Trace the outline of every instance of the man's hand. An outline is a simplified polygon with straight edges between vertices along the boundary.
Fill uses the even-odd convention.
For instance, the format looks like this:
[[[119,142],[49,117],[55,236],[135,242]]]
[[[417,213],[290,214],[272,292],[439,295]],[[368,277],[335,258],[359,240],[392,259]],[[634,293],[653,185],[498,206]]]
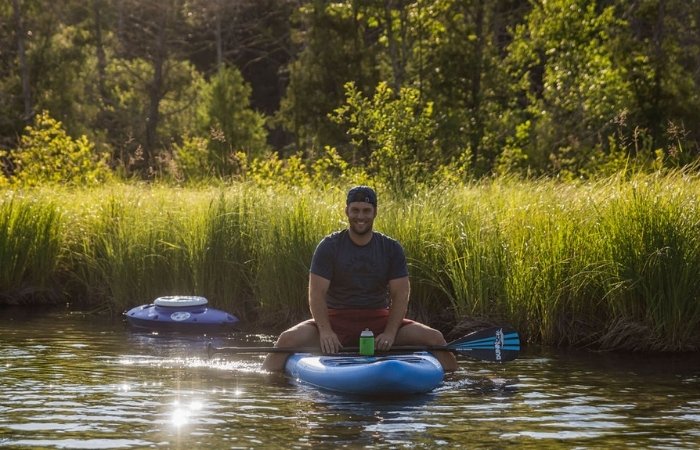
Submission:
[[[394,343],[395,339],[395,334],[384,332],[380,334],[375,338],[375,350],[387,351],[391,348]]]
[[[320,347],[323,353],[330,354],[338,353],[339,350],[342,346],[336,334],[332,331],[325,332],[320,332]]]

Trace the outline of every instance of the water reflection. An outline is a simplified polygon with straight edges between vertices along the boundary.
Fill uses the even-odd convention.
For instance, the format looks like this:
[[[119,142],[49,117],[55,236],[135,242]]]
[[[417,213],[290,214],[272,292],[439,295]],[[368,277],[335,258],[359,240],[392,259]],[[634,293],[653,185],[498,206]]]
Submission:
[[[273,337],[256,335],[196,336],[133,333],[120,322],[65,314],[39,316],[6,315],[0,322],[0,446],[50,448],[307,448],[370,447],[374,448],[497,447],[537,448],[553,446],[611,448],[630,446],[662,448],[698,448],[700,442],[700,358],[697,354],[663,357],[556,352],[530,348],[521,359],[500,366],[463,359],[460,370],[431,394],[407,398],[370,400],[332,394],[293,384],[283,376],[261,372],[262,354],[208,359],[205,344],[215,338],[215,345],[268,345]]]

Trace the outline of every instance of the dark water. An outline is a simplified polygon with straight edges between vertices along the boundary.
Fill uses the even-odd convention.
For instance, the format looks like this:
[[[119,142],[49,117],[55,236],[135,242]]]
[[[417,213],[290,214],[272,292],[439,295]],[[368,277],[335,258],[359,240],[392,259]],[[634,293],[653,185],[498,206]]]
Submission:
[[[213,448],[577,448],[700,448],[700,354],[659,357],[526,350],[520,359],[500,366],[471,360],[462,360],[460,371],[450,376],[442,386],[432,394],[403,399],[370,400],[345,397],[296,386],[283,377],[260,372],[261,355],[247,355],[209,360],[204,349],[208,338],[131,333],[123,323],[78,314],[51,313],[36,317],[12,310],[0,310],[0,448],[151,448],[186,449]],[[271,341],[273,337],[241,334],[216,338],[216,345],[245,345]]]

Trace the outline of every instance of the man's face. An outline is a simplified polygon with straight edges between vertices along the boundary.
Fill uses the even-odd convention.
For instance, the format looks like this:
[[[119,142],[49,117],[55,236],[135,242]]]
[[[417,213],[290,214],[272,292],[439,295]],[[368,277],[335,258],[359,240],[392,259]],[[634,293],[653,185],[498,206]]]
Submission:
[[[376,209],[372,204],[364,202],[351,202],[346,207],[346,214],[348,218],[351,231],[359,235],[363,235],[372,231],[374,218],[376,217]]]

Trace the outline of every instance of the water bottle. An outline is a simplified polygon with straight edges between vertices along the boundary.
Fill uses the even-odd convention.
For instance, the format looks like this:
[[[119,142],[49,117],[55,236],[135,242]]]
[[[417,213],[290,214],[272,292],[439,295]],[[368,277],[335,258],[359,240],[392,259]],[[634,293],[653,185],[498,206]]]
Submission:
[[[374,335],[372,331],[367,328],[360,334],[359,347],[359,352],[361,355],[370,356],[374,355]]]

